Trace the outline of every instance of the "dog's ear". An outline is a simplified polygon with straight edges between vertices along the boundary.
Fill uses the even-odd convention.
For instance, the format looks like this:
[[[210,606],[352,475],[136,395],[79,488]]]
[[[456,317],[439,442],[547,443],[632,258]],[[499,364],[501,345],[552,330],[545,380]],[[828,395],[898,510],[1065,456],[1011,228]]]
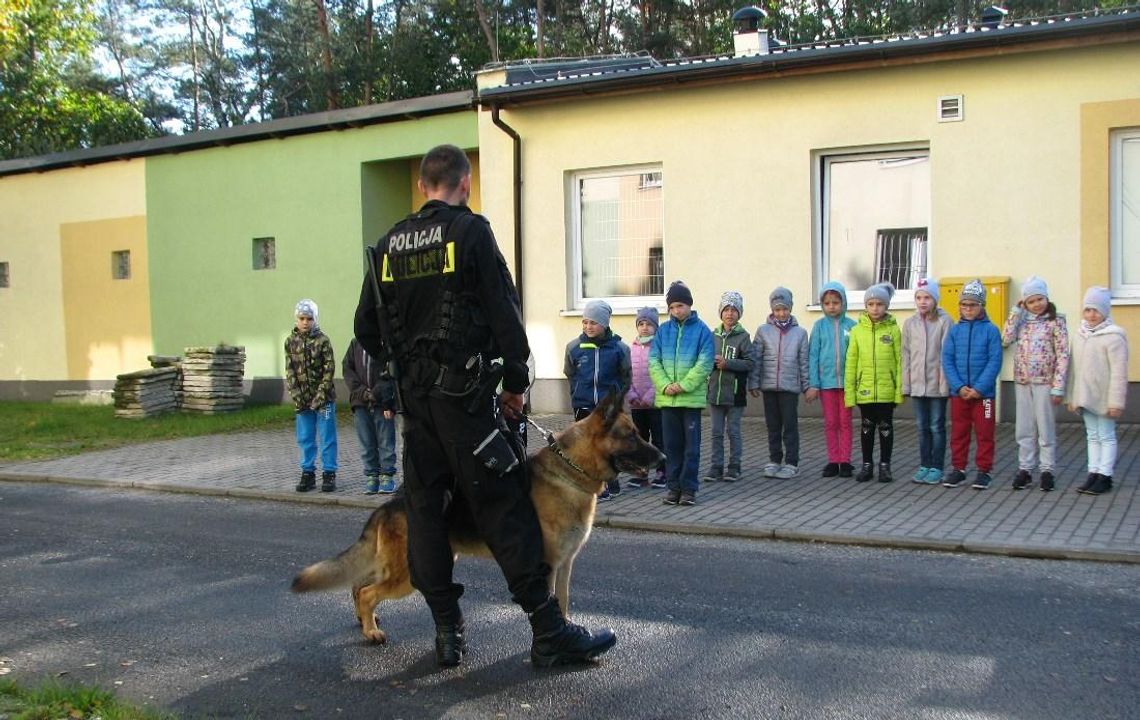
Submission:
[[[608,432],[612,427],[623,410],[624,399],[621,393],[617,392],[610,392],[599,404],[595,410],[595,413],[599,413],[603,418],[603,427]]]

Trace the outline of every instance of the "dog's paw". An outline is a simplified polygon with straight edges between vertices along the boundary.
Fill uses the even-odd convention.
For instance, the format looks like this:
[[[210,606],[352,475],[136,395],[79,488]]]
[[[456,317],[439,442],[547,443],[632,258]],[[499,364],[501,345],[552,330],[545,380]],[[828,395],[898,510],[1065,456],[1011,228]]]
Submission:
[[[385,644],[387,641],[387,637],[385,633],[373,624],[373,629],[365,628],[363,630],[363,636],[371,642],[377,644]]]

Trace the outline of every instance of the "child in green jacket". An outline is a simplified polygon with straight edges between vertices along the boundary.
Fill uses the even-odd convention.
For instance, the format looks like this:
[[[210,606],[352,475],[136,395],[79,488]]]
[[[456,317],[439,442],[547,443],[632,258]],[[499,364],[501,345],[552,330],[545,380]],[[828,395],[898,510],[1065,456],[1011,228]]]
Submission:
[[[880,440],[879,481],[884,483],[893,481],[890,465],[893,442],[893,411],[902,401],[902,337],[898,324],[887,311],[895,289],[890,283],[879,283],[866,290],[864,297],[865,310],[851,332],[845,368],[845,405],[849,407],[858,406],[861,414],[861,427],[860,434],[863,463],[855,478],[857,482],[867,482],[874,477],[873,451],[876,433]]]

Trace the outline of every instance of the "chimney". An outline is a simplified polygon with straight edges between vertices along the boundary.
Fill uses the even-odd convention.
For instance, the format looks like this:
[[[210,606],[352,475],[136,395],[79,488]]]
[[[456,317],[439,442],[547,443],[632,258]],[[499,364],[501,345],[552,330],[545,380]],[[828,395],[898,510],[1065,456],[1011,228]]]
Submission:
[[[734,39],[735,57],[742,57],[760,55],[765,55],[769,53],[769,44],[768,31],[759,27],[768,14],[762,9],[755,6],[748,6],[736,11],[732,18],[734,28],[733,35]]]
[[[1002,7],[994,5],[983,11],[981,15],[981,24],[984,29],[994,29],[1002,25],[1007,14],[1008,10]]]

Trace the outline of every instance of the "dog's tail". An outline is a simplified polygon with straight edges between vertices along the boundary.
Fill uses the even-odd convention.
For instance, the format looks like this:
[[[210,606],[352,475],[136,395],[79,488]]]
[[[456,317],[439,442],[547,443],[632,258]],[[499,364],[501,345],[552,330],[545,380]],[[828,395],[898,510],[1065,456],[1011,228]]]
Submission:
[[[293,579],[291,590],[296,593],[328,590],[352,585],[356,586],[383,580],[374,576],[379,572],[376,563],[378,552],[377,543],[383,540],[380,526],[387,525],[385,535],[398,528],[391,527],[394,521],[406,528],[402,503],[391,502],[376,509],[372,514],[357,541],[334,558],[316,563],[305,568]]]

